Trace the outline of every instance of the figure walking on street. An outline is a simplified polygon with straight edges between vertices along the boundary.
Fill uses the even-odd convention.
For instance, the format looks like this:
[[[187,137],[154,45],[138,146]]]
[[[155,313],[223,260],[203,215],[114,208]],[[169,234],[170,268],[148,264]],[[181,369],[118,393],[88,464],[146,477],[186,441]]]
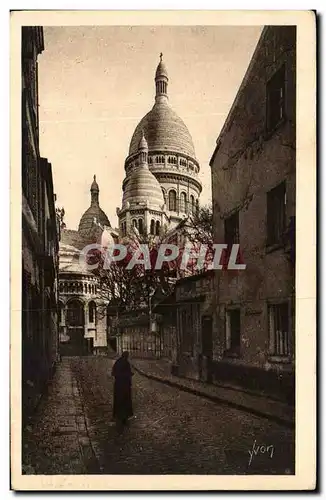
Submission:
[[[128,419],[133,416],[132,399],[132,395],[131,390],[133,373],[132,373],[130,364],[128,360],[129,354],[126,350],[112,367],[112,376],[115,377],[114,386],[113,413],[113,418],[118,422],[125,425]]]

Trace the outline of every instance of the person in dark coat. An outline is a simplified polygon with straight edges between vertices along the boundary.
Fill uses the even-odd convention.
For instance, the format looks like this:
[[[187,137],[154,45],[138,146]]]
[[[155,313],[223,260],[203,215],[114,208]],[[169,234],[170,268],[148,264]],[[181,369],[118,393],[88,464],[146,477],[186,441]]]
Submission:
[[[132,383],[132,378],[133,374],[128,360],[129,354],[126,350],[112,367],[112,376],[115,377],[114,386],[113,414],[113,418],[125,425],[129,417],[133,416],[132,399],[131,389]]]

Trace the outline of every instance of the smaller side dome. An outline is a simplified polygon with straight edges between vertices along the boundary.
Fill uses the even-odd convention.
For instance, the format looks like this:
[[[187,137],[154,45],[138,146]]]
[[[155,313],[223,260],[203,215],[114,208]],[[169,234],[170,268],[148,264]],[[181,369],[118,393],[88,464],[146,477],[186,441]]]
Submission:
[[[164,203],[163,193],[160,185],[158,181],[150,171],[148,166],[142,166],[134,170],[127,182],[124,190],[122,203],[122,207],[125,208],[134,204],[143,203],[147,203],[148,207],[161,210]]]
[[[90,190],[91,194],[91,205],[85,212],[82,216],[79,223],[78,232],[89,237],[94,227],[99,223],[102,227],[107,226],[111,226],[108,218],[104,211],[100,208],[99,201],[99,186],[96,180],[96,176],[94,175]]]
[[[135,170],[131,174],[126,183],[123,195],[122,205],[125,209],[132,204],[144,203],[153,208],[160,209],[164,204],[163,194],[159,182],[149,169],[147,160],[148,144],[143,131],[142,136],[139,142],[138,151],[138,157],[139,163]]]

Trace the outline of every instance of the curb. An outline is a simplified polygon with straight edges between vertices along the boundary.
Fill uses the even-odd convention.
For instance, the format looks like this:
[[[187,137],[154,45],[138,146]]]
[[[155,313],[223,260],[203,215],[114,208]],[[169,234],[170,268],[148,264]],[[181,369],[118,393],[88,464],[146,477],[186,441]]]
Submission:
[[[224,404],[225,405],[254,415],[258,417],[267,419],[290,429],[294,429],[295,425],[294,421],[285,419],[276,415],[270,414],[263,411],[224,399],[220,397],[208,394],[199,390],[188,387],[176,382],[167,379],[159,376],[150,374],[140,369],[131,363],[135,371],[149,379],[159,382],[163,383],[172,387],[178,388],[184,391],[220,404]]]

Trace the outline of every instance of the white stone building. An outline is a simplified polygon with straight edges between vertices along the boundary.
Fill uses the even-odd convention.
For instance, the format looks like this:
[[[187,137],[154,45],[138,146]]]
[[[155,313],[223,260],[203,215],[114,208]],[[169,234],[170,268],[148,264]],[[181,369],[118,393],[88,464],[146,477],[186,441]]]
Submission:
[[[117,209],[117,214],[119,218],[119,228],[122,235],[126,235],[134,225],[140,233],[158,234],[163,225],[166,230],[171,230],[197,208],[202,187],[198,174],[200,167],[195,155],[195,151],[191,135],[183,121],[173,110],[169,103],[168,92],[168,73],[161,54],[160,61],[155,74],[156,93],[154,106],[142,119],[137,126],[131,139],[128,156],[125,162],[125,168],[126,176],[123,182],[123,197],[121,209]]]
[[[79,224],[78,231],[63,229],[59,252],[59,315],[60,349],[63,355],[105,354],[107,349],[107,307],[108,299],[101,291],[98,277],[91,272],[80,258],[80,254],[84,247],[92,243],[99,243],[103,240],[113,239],[118,234],[111,228],[109,220],[99,204],[99,188],[95,176],[90,190],[91,194],[91,205],[82,216]]]

